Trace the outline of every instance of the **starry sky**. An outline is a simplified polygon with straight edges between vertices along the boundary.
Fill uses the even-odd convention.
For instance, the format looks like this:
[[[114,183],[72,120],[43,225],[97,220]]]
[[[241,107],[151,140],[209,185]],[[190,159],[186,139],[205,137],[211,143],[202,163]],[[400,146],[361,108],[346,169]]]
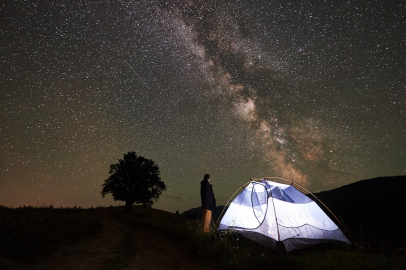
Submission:
[[[312,0],[292,1],[238,0],[98,1],[39,1],[7,0],[0,3],[0,146],[0,205],[13,206],[51,204],[55,207],[117,205],[110,196],[102,198],[100,194],[104,180],[108,178],[109,166],[130,151],[154,160],[160,168],[167,190],[153,207],[168,211],[184,211],[200,205],[200,183],[205,173],[209,173],[218,205],[226,203],[235,190],[252,178],[271,176],[283,177],[297,182],[314,192],[331,189],[360,180],[382,176],[406,175],[406,3],[402,1],[332,1]]]

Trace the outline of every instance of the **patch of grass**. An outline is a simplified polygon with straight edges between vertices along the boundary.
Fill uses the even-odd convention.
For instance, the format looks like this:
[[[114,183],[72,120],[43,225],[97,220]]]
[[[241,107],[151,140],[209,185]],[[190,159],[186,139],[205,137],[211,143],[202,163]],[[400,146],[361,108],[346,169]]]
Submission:
[[[211,233],[207,234],[200,233],[200,221],[184,218],[167,212],[141,207],[134,207],[135,213],[117,212],[117,219],[133,226],[144,226],[155,232],[161,233],[177,241],[182,242],[194,257],[204,260],[208,258],[216,261],[226,269],[330,269],[406,269],[406,256],[405,252],[389,255],[378,250],[368,250],[360,245],[356,246],[338,243],[311,246],[282,255],[271,251],[257,243],[243,237],[238,233],[230,231],[224,234],[218,234],[214,225],[211,229]]]
[[[89,237],[95,236],[102,228],[102,224],[99,213],[93,209],[56,209],[52,207],[48,208],[38,208],[26,207],[14,209],[4,207],[0,209],[0,256],[19,261],[28,261],[34,257],[39,256],[58,249],[63,245],[70,244]]]
[[[357,242],[356,249],[357,251],[375,254],[383,254],[391,256],[406,255],[405,246],[406,248],[406,242],[398,238],[395,244],[388,238],[384,236],[378,237],[374,233],[368,232],[364,232],[362,226],[358,228],[358,231],[355,236]],[[383,228],[383,233],[385,230]],[[392,234],[395,232],[391,232]]]

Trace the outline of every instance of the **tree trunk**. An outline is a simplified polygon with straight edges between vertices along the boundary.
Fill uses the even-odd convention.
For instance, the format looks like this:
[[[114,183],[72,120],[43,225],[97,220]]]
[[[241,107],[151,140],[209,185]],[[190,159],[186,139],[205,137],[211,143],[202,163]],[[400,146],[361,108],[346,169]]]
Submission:
[[[132,212],[132,208],[133,202],[126,201],[125,208],[126,211]]]

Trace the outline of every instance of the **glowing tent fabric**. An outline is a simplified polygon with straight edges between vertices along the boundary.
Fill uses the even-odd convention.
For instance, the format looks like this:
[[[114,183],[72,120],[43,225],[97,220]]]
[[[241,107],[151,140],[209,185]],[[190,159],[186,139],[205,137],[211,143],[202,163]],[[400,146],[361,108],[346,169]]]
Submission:
[[[279,250],[278,241],[282,242],[287,253],[288,252],[300,248],[307,245],[314,244],[331,240],[341,241],[350,244],[350,243],[338,227],[322,210],[316,203],[291,185],[282,184],[266,180],[258,182],[252,181],[230,204],[228,209],[221,220],[218,230],[225,230],[230,229],[235,230],[247,237],[268,247],[275,250]]]

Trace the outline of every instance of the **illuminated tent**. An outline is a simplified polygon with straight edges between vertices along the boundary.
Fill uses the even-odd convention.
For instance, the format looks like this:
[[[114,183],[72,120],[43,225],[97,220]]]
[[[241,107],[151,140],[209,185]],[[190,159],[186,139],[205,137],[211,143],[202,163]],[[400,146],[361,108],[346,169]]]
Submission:
[[[316,203],[293,186],[293,182],[289,185],[264,179],[257,181],[251,181],[231,203],[220,222],[218,230],[234,230],[251,239],[269,248],[282,252],[283,248],[288,252],[305,246],[333,240],[339,241],[350,244],[350,243],[338,226],[330,219]]]

